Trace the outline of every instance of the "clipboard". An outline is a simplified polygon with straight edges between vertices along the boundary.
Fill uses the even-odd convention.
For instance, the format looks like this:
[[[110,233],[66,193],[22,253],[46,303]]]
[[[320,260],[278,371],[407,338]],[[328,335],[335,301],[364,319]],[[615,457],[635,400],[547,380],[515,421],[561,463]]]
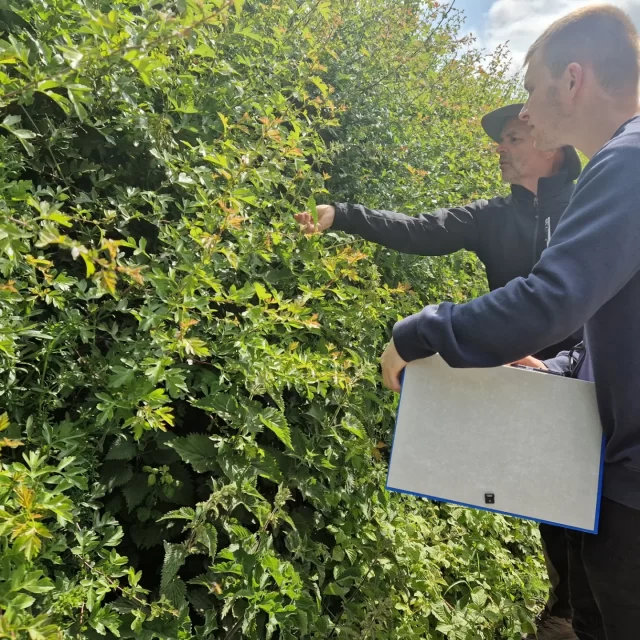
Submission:
[[[597,534],[604,462],[604,439],[599,417],[594,384],[524,367],[500,367],[484,369],[457,369],[449,367],[439,355],[409,363],[404,373],[387,479],[388,490],[537,521]]]

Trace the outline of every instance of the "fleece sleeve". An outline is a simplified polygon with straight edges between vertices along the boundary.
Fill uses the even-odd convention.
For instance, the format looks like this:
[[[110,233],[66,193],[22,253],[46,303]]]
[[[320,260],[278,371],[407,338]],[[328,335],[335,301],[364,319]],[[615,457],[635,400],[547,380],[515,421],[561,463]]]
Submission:
[[[396,324],[393,331],[394,342],[401,357],[409,361],[439,353],[451,367],[490,367],[512,362],[562,340],[580,328],[609,300],[617,294],[640,268],[640,181],[636,175],[640,164],[640,148],[614,145],[597,152],[581,176],[571,201],[540,260],[527,278],[517,278],[501,288],[465,304],[442,303],[428,307]]]

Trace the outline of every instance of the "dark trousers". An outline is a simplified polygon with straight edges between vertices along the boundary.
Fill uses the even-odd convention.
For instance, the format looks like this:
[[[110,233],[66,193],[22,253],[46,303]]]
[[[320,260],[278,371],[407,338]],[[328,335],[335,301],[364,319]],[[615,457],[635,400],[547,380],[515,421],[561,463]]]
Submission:
[[[579,640],[632,640],[640,638],[640,511],[603,498],[601,506],[599,533],[595,535],[566,530],[569,543],[569,566],[571,601],[573,609],[573,626]]]
[[[541,523],[539,527],[542,540],[543,551],[551,586],[547,608],[552,615],[571,619],[571,609],[569,593],[569,551],[567,531],[563,528]]]

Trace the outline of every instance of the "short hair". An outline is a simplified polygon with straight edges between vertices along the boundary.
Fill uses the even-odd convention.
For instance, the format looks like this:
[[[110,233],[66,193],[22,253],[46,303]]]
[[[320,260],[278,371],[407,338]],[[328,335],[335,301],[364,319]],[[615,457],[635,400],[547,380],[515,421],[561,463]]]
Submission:
[[[627,13],[611,5],[593,5],[572,12],[550,25],[528,50],[525,60],[525,67],[536,52],[540,51],[544,62],[554,77],[558,76],[573,62],[591,66],[599,84],[609,94],[615,96],[629,96],[637,94],[640,77],[640,52],[638,32]]]

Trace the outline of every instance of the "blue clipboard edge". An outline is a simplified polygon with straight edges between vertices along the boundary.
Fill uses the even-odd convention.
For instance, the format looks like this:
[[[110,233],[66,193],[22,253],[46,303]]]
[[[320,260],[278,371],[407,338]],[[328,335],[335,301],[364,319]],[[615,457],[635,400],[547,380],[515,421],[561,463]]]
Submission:
[[[565,525],[560,523],[533,518],[519,514],[492,509],[481,506],[464,503],[441,497],[432,496],[395,488],[389,485],[389,475],[392,461],[396,430],[402,403],[402,392],[404,383],[405,369],[400,374],[401,388],[393,434],[387,477],[385,485],[386,490],[406,495],[410,495],[439,502],[444,502],[456,505],[488,512],[515,517],[540,523],[597,535],[599,528],[599,522],[602,496],[603,476],[605,460],[606,437],[603,434],[601,449],[597,499],[596,506],[593,529],[587,529]]]

